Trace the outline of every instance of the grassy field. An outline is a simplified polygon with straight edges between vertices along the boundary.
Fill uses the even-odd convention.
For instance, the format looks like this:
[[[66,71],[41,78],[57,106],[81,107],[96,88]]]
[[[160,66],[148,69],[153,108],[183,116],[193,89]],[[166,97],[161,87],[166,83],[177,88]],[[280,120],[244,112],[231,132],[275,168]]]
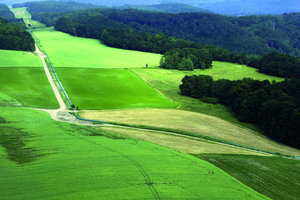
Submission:
[[[14,14],[16,18],[23,18],[24,21],[27,27],[31,29],[42,28],[46,27],[46,25],[39,22],[31,19],[31,14],[27,11],[25,7],[21,8],[11,8],[11,10]]]
[[[249,186],[275,200],[298,200],[300,196],[300,161],[279,158],[269,157],[252,156],[230,155],[198,155],[199,158],[204,159],[219,167],[225,171]]]
[[[257,72],[257,69],[249,67],[245,65],[223,62],[214,61],[213,63],[213,67],[210,69],[202,70],[198,70],[197,69],[196,74],[208,75],[212,76],[215,80],[221,79],[236,80],[240,80],[244,78],[251,78],[257,80],[281,81],[284,79],[282,78],[276,77]]]
[[[137,51],[125,50],[114,48],[108,47],[102,44],[97,40],[84,38],[74,37],[62,32],[54,31],[35,31],[34,33],[39,39],[46,50],[52,61],[55,67],[75,67],[98,68],[120,68],[145,67],[147,63],[149,66],[158,66],[160,61],[161,55],[157,54],[141,52]]]
[[[146,84],[134,74],[127,70],[123,69],[97,69],[75,68],[57,68],[56,71],[67,92],[73,103],[81,109],[104,109],[127,108],[152,107],[175,107],[178,105],[172,102],[167,98]]]
[[[220,199],[228,200],[237,199],[261,200],[268,198],[247,187],[221,170],[205,161],[200,160],[194,157],[152,144],[134,140],[115,137],[91,128],[52,121],[48,114],[30,109],[4,107],[0,107],[1,119],[0,124],[1,128],[0,137],[0,195],[2,200],[29,199],[57,200],[64,199],[139,199]]]
[[[211,104],[205,103],[197,99],[180,95],[179,86],[183,77],[187,75],[198,75],[202,74],[214,76],[214,79],[218,79],[222,78],[232,80],[236,80],[248,77],[259,80],[274,80],[279,81],[283,80],[283,79],[266,75],[259,73],[253,68],[236,64],[222,62],[218,62],[214,61],[212,69],[203,70],[185,71],[172,70],[158,69],[130,69],[147,83],[153,87],[157,89],[170,98],[181,105],[181,109],[205,114],[218,117],[223,119],[258,131],[256,127],[250,124],[238,121],[236,117],[231,113],[229,109],[222,105],[218,104]]]
[[[170,128],[178,130],[183,130],[197,133],[236,143],[271,151],[300,156],[300,150],[295,149],[284,145],[279,144],[249,129],[246,129],[240,126],[230,123],[219,118],[193,112],[170,109],[129,109],[127,110],[97,111],[85,111],[79,114],[85,118],[103,120],[122,123],[151,126],[163,128]]]
[[[32,107],[39,108],[58,108],[58,104],[44,72],[43,68],[0,68],[0,101],[2,105],[19,105]]]
[[[42,67],[42,63],[39,56],[33,54],[28,52],[22,51],[3,50],[0,50],[0,67]]]

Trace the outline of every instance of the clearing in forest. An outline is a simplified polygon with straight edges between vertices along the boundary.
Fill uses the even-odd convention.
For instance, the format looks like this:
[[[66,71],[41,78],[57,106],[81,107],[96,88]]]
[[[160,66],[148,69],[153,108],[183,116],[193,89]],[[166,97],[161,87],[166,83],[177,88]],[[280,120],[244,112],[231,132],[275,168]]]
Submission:
[[[158,66],[161,58],[161,54],[147,53],[138,51],[126,50],[115,48],[113,48],[103,45],[99,40],[76,37],[67,34],[62,32],[54,31],[48,31],[36,31],[33,33],[37,36],[53,63],[54,67],[73,67],[96,68],[128,68],[145,67],[147,63],[149,67]]]
[[[23,18],[24,21],[26,26],[30,29],[43,28],[47,27],[46,26],[45,24],[41,23],[38,21],[33,20],[31,19],[31,15],[26,9],[26,7],[21,7],[23,8],[11,8],[11,10],[14,14],[16,18]]]

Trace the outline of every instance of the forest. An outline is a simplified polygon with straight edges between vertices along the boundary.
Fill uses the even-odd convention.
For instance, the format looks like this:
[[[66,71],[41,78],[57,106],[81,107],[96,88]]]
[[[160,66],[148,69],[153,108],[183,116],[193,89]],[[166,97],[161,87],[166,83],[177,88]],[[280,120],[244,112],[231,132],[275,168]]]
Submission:
[[[15,50],[32,51],[36,50],[35,49],[34,41],[30,33],[27,32],[24,27],[25,25],[23,20],[15,19],[14,15],[9,9],[6,5],[0,5],[0,49]]]
[[[259,55],[273,51],[278,51],[282,53],[286,53],[297,56],[300,56],[300,13],[288,14],[272,16],[271,15],[261,16],[255,16],[233,17],[214,14],[196,13],[185,13],[175,14],[129,10],[113,10],[105,9],[102,13],[109,18],[128,25],[132,28],[138,31],[143,31],[153,33],[164,33],[165,35],[198,42],[203,45],[208,44],[215,45],[234,51],[248,54]]]
[[[294,147],[300,148],[300,128],[299,124],[300,118],[300,79],[291,79],[276,83],[277,82],[271,83],[268,81],[259,81],[250,79],[246,79],[236,81],[232,81],[223,79],[214,81],[212,77],[203,75],[195,76],[196,75],[184,77],[180,86],[180,92],[184,95],[200,99],[210,99],[214,102],[218,102],[231,108],[240,121],[248,122],[257,124],[262,130],[265,135],[279,142],[290,145]]]
[[[270,15],[256,16],[258,15],[236,17],[220,15],[211,13],[180,13],[176,14],[159,12],[144,11],[133,9],[120,10],[114,9],[107,9],[104,7],[98,10],[106,17],[112,20],[123,23],[138,32],[157,33],[162,33],[166,35],[186,40],[194,41],[203,45],[209,44],[224,48],[234,52],[238,52],[253,55],[260,55],[274,51],[285,53],[296,56],[300,56],[300,13],[295,13],[279,15]],[[75,3],[73,2],[48,2],[35,2],[13,6],[27,6],[34,19],[42,22],[49,26],[55,25],[55,21],[65,13],[82,9],[93,8],[97,8],[97,5]]]

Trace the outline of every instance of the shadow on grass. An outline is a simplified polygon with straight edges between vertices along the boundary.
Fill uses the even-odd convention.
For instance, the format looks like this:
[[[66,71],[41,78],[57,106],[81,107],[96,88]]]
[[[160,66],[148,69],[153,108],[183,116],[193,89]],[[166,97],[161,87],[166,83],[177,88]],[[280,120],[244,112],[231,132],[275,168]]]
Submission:
[[[17,163],[18,164],[24,164],[29,163],[33,161],[38,157],[40,156],[36,150],[32,148],[28,148],[24,147],[26,146],[25,141],[31,139],[29,138],[33,138],[28,134],[30,133],[25,132],[21,129],[15,128],[4,124],[9,124],[9,122],[4,119],[5,118],[0,117],[0,145],[5,148],[8,158],[9,159]]]

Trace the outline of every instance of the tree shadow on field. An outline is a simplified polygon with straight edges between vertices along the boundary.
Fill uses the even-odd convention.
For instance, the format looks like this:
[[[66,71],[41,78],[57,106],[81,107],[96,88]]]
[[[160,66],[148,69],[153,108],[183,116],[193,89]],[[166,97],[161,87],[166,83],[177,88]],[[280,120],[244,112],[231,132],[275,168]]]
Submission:
[[[12,160],[18,164],[24,164],[29,163],[35,160],[36,158],[40,156],[36,150],[32,148],[26,148],[25,145],[26,147],[25,141],[30,139],[31,138],[32,138],[29,134],[21,129],[12,127],[8,125],[11,122],[7,122],[4,118],[0,117],[0,145],[6,149],[8,159]]]

